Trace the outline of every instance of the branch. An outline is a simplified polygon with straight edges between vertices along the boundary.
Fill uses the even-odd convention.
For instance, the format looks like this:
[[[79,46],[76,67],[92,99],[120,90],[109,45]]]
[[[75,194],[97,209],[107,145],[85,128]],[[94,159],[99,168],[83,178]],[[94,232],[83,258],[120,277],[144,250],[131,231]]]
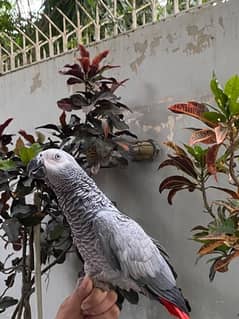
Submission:
[[[203,170],[202,168],[201,174],[201,178],[200,183],[201,181],[201,186],[200,191],[201,189],[204,205],[204,206],[209,214],[210,214],[212,218],[215,218],[215,216],[212,211],[212,209],[209,204],[208,202],[206,189],[205,184],[205,179],[203,174]]]
[[[235,175],[234,164],[234,150],[233,150],[230,155],[229,166],[229,172],[231,177],[233,181],[239,189],[239,180],[236,174]]]
[[[9,287],[6,287],[3,292],[0,296],[0,301],[2,298],[6,293],[8,291]]]
[[[22,296],[21,300],[18,305],[19,305],[17,317],[17,319],[21,319],[22,315],[22,313],[24,305],[24,300],[26,291],[25,290],[25,286],[27,278],[26,267],[26,258],[27,240],[27,232],[26,227],[24,227],[23,238],[23,243],[22,260],[22,266],[23,264],[22,271]]]

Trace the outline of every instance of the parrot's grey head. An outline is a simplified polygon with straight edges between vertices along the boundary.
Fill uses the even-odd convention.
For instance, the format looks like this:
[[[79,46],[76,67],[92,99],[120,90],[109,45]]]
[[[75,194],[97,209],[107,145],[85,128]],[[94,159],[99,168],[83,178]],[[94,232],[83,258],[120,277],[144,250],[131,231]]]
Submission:
[[[69,177],[69,174],[73,173],[76,170],[82,170],[78,164],[72,156],[66,152],[62,150],[56,149],[49,149],[39,153],[34,159],[32,159],[28,165],[28,175],[34,178],[47,180],[52,183],[57,179],[61,178],[63,179]]]

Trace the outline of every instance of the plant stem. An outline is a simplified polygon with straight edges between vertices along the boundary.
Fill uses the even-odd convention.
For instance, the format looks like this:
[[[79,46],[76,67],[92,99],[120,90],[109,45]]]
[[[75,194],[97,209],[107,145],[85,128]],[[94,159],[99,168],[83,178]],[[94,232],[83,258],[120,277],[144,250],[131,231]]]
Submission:
[[[229,172],[231,177],[233,181],[239,189],[239,180],[236,175],[235,173],[234,166],[234,151],[233,149],[230,155],[229,168]]]
[[[26,285],[27,278],[26,269],[26,259],[27,241],[27,231],[26,227],[24,227],[23,236],[23,242],[22,261],[22,298],[21,298],[17,307],[18,307],[17,315],[17,319],[21,319],[24,306],[24,302],[26,291],[25,287]],[[15,318],[14,316],[13,318]]]
[[[36,289],[36,293],[37,311],[37,319],[42,319],[43,317],[42,297],[42,292],[41,273],[41,265],[40,246],[40,229],[41,225],[39,224],[34,227],[34,238],[35,250],[34,248],[35,254],[34,262],[35,268],[35,273]]]
[[[235,141],[236,143],[234,136],[233,129],[231,126],[230,135],[230,144],[231,148],[230,152],[229,167],[229,172],[232,179],[235,184],[236,184],[237,188],[239,188],[239,180],[236,174],[235,173],[234,166],[235,152],[234,154],[235,146]]]
[[[41,224],[37,224],[34,228],[34,263],[35,275],[36,297],[37,315],[37,319],[43,319],[43,311],[42,296],[42,292],[41,271],[41,247],[40,240]],[[34,195],[34,203],[37,207],[38,211],[42,210],[41,209],[41,193],[37,191]]]
[[[215,216],[212,211],[212,209],[209,204],[208,202],[206,190],[205,183],[205,179],[203,171],[203,170],[202,168],[201,175],[201,182],[200,180],[201,187],[200,189],[202,194],[204,205],[204,206],[207,211],[211,216],[213,218],[215,218]]]

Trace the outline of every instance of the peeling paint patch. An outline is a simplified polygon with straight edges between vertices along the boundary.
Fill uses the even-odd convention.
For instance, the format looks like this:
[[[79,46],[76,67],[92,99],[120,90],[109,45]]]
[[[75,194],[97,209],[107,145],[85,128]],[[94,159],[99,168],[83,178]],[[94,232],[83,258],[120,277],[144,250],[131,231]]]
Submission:
[[[159,37],[154,37],[152,41],[151,40],[150,49],[150,53],[151,57],[152,55],[156,55],[156,50],[155,50],[160,44],[160,38],[161,40],[162,36],[157,36]]]
[[[224,31],[224,25],[223,18],[221,15],[218,20],[219,25],[221,26]]]
[[[214,37],[209,33],[205,33],[208,28],[208,26],[204,26],[204,27],[200,29],[197,25],[188,25],[186,29],[189,36],[192,37],[192,42],[187,43],[185,49],[182,51],[188,55],[198,54],[202,52],[206,49],[210,47],[214,39]]]
[[[180,50],[180,48],[178,47],[172,50],[173,54],[174,53]]]
[[[143,124],[143,126],[141,122],[140,126],[142,129],[144,133],[148,133],[152,135],[152,134],[157,133],[157,135],[161,132],[162,128],[161,125],[157,125]]]
[[[176,33],[173,34],[169,33],[166,38],[167,38],[168,41],[171,45],[176,39]]]
[[[39,88],[41,87],[42,83],[41,79],[40,78],[40,72],[38,72],[32,79],[32,84],[30,88],[30,92],[31,94]]]
[[[168,116],[168,121],[166,123],[162,123],[161,127],[164,129],[166,128],[170,131],[169,132],[167,136],[167,140],[172,141],[174,138],[174,131],[176,119],[175,116],[170,116],[172,115]]]
[[[148,42],[146,39],[143,43],[137,42],[134,45],[135,52],[140,54],[130,65],[132,71],[136,73],[138,69],[139,66],[141,65],[145,58],[146,57],[145,54],[146,51],[148,46]]]

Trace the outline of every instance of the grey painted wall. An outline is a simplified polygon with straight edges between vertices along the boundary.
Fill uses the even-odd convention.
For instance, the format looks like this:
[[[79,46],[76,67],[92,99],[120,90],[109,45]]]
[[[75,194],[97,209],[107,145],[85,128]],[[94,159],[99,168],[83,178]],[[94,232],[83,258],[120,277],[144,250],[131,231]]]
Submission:
[[[214,69],[222,83],[231,75],[239,71],[239,0],[231,0],[226,3],[201,9],[154,24],[93,46],[90,50],[94,52],[107,48],[111,49],[110,63],[119,64],[123,67],[114,73],[120,78],[131,78],[126,87],[119,91],[125,102],[133,108],[134,113],[128,117],[132,129],[142,138],[154,138],[160,143],[168,139],[183,143],[188,137],[183,127],[190,125],[189,121],[169,113],[166,106],[175,102],[195,99],[201,101],[210,100],[209,80]],[[174,206],[168,206],[165,196],[158,194],[158,186],[163,178],[168,175],[168,170],[157,171],[158,163],[165,158],[166,149],[162,146],[159,160],[153,163],[133,164],[127,169],[101,171],[98,180],[105,192],[116,201],[121,209],[142,224],[147,232],[161,241],[168,251],[179,275],[179,284],[192,303],[192,319],[237,319],[239,314],[238,293],[238,261],[233,262],[228,273],[217,276],[213,283],[208,282],[208,266],[202,262],[195,266],[195,254],[199,246],[190,240],[190,228],[195,225],[206,222],[207,216],[203,215],[200,194],[181,194],[176,196]],[[58,75],[58,70],[66,63],[72,63],[73,53],[0,77],[1,112],[0,122],[11,116],[16,117],[12,129],[24,127],[30,130],[43,123],[55,121],[60,113],[55,106],[55,101],[68,93],[65,84],[65,78]],[[77,270],[77,261],[71,257],[67,265],[59,265],[50,274],[50,282],[47,290],[45,287],[44,312],[44,319],[52,319],[60,302],[72,289],[76,280]],[[166,319],[170,316],[158,305],[142,299],[139,307],[127,306],[122,313],[122,319],[135,318],[148,319],[159,318]],[[0,319],[6,318],[6,314],[1,314]]]

